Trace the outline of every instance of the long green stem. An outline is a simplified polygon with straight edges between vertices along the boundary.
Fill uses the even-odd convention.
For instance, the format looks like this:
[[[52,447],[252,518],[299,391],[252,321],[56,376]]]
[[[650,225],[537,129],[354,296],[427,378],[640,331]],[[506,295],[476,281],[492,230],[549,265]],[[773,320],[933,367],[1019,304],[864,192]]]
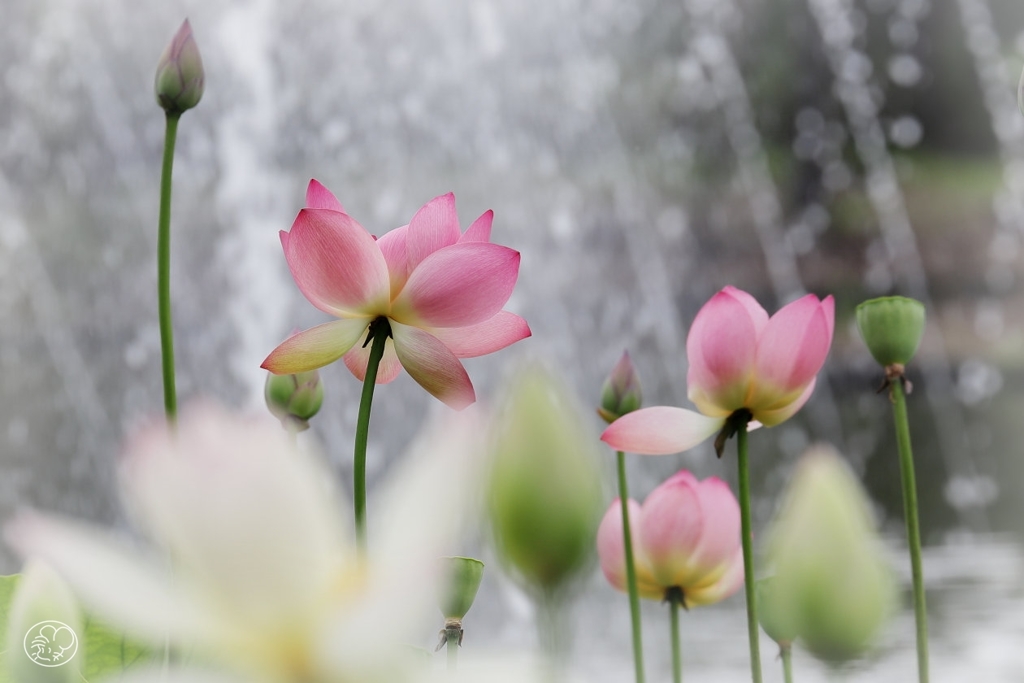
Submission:
[[[361,552],[366,549],[366,457],[370,412],[379,364],[384,352],[386,341],[390,333],[390,325],[387,319],[382,317],[375,320],[370,326],[368,336],[372,339],[372,343],[362,390],[357,420],[354,450],[354,512],[356,528],[357,546]]]
[[[905,395],[901,381],[898,379],[891,384],[891,394],[899,456],[905,518],[912,573],[917,643],[918,675],[920,683],[926,683],[929,679],[928,636],[927,613],[923,577],[915,475],[911,445]]]
[[[670,633],[672,656],[672,661],[673,683],[681,683],[682,679],[682,670],[681,641],[679,623],[679,610],[682,599],[682,591],[674,590],[669,593],[670,617]]]
[[[177,128],[180,115],[168,113],[166,117],[166,127],[162,167],[157,254],[158,260],[158,298],[165,413],[169,422],[173,422],[176,418],[177,406],[175,379],[172,320],[171,311],[170,284],[170,221],[172,186],[172,171]]]
[[[780,656],[782,661],[784,677],[784,683],[792,683],[792,650],[791,645],[782,645],[780,649]]]
[[[446,631],[447,665],[448,670],[454,670],[456,667],[459,644],[460,636],[460,631],[449,627]]]
[[[754,683],[761,683],[762,679],[759,644],[759,624],[757,616],[752,540],[752,529],[750,507],[750,489],[747,442],[748,437],[746,420],[737,425],[737,442],[739,477],[739,499],[741,514],[741,535],[744,570],[751,672]]]
[[[636,683],[644,683],[644,666],[643,659],[639,595],[638,591],[628,507],[628,490],[624,452],[618,450],[617,458],[619,493],[622,521],[628,591],[631,617],[633,654],[634,659]]]

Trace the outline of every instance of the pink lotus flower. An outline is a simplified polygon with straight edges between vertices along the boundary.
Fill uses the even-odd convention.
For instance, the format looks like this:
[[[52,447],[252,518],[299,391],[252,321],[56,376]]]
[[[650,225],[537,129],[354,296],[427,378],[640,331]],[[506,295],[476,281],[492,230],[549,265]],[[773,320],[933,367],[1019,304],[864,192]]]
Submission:
[[[726,482],[712,476],[700,483],[689,471],[682,470],[651,492],[642,506],[632,500],[628,500],[639,596],[656,600],[666,599],[666,592],[674,587],[682,590],[684,607],[715,603],[735,593],[742,584],[744,576],[740,532],[740,509]],[[609,582],[620,591],[627,591],[621,510],[618,498],[607,511],[598,529],[597,546],[602,571]]]
[[[732,287],[725,287],[698,311],[687,339],[687,353],[690,364],[687,377],[688,395],[700,412],[680,408],[659,406],[638,410],[619,418],[605,430],[601,438],[615,449],[643,454],[662,455],[689,449],[721,430],[730,416],[741,410],[749,411],[751,419],[764,426],[777,425],[793,416],[809,398],[832,341],[834,326],[834,301],[830,295],[823,300],[809,294],[787,305],[770,317],[751,295]]]
[[[487,210],[462,234],[451,193],[437,197],[422,207],[408,224],[386,233],[378,241],[346,213],[334,195],[316,180],[310,180],[304,209],[299,212],[290,232],[280,232],[285,255],[294,280],[307,299],[322,311],[339,318],[290,337],[271,353],[261,366],[276,374],[293,374],[322,367],[342,357],[347,367],[361,381],[365,376],[370,348],[363,342],[368,325],[384,317],[391,331],[375,382],[386,383],[394,380],[403,366],[426,391],[458,410],[475,401],[474,388],[459,358],[486,355],[531,335],[527,322],[504,309],[517,280],[520,257],[518,251],[489,242],[493,212]]]

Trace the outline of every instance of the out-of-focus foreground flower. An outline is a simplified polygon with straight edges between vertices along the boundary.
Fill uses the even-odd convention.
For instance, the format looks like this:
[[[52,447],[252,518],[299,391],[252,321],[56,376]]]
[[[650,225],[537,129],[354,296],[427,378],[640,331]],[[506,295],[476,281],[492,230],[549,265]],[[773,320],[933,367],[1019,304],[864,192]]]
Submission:
[[[832,341],[834,326],[834,303],[831,295],[820,301],[815,295],[807,295],[787,305],[770,317],[751,295],[732,287],[726,287],[709,300],[697,314],[687,338],[688,372],[688,396],[700,412],[680,408],[659,406],[641,409],[623,416],[608,427],[600,438],[618,450],[654,455],[674,453],[691,448],[722,429],[730,416],[741,410],[749,411],[751,419],[765,426],[774,426],[793,416],[809,398]]]
[[[778,515],[766,535],[766,565],[774,574],[768,591],[763,592],[760,606],[768,629],[789,639],[794,636],[816,655],[827,660],[845,660],[858,656],[867,649],[894,608],[896,592],[892,573],[884,557],[866,497],[858,481],[835,451],[828,447],[818,446],[810,450],[802,459],[792,479]]]
[[[744,582],[740,532],[740,510],[735,497],[725,482],[715,477],[699,481],[688,471],[682,470],[653,490],[641,506],[632,499],[628,501],[639,592],[642,597],[665,601],[669,590],[677,588],[682,591],[683,606],[689,607],[717,602],[735,593]],[[627,590],[620,500],[615,500],[607,511],[598,530],[597,545],[602,571],[612,586],[623,592]]]
[[[388,232],[377,240],[346,213],[336,197],[314,179],[307,190],[306,207],[299,212],[290,232],[280,232],[285,255],[294,280],[307,299],[320,310],[339,318],[292,336],[276,348],[262,365],[276,374],[296,373],[322,367],[344,356],[345,364],[359,380],[365,376],[370,348],[362,342],[371,323],[390,325],[390,334],[375,382],[391,382],[403,368],[428,392],[454,408],[462,408],[476,400],[473,386],[459,359],[493,353],[531,334],[525,320],[502,309],[516,284],[520,258],[518,251],[489,242],[493,213],[485,212],[462,234],[457,217],[454,196],[450,193],[431,200],[416,213],[409,224]]]
[[[6,526],[7,541],[24,556],[45,559],[67,580],[84,604],[107,621],[159,646],[167,639],[200,655],[195,660],[213,662],[251,682],[408,681],[417,663],[406,644],[419,642],[434,613],[442,575],[437,557],[451,552],[479,451],[470,416],[454,417],[421,438],[381,496],[379,521],[367,558],[357,554],[333,491],[329,472],[307,453],[293,448],[277,424],[230,417],[210,407],[183,415],[175,435],[160,427],[146,432],[131,445],[121,471],[126,504],[140,527],[167,556],[146,552],[109,533],[76,522],[26,511]],[[192,680],[193,672],[179,673],[181,680]]]

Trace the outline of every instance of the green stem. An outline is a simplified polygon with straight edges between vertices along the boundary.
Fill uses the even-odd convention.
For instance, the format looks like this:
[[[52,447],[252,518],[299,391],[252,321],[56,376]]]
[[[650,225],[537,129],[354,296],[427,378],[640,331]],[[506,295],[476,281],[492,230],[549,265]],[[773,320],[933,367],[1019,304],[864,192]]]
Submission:
[[[619,493],[622,521],[628,591],[631,617],[633,651],[636,683],[644,683],[644,670],[642,646],[639,595],[638,591],[628,507],[628,490],[624,452],[618,450],[617,457]]]
[[[448,670],[454,670],[456,667],[460,636],[460,631],[453,628],[447,628],[446,633],[447,663]]]
[[[901,378],[892,382],[890,395],[892,400],[901,474],[905,518],[912,573],[917,643],[918,675],[920,683],[927,683],[929,676],[927,614],[922,570],[921,549],[915,476],[905,396]]]
[[[170,220],[172,185],[172,170],[177,128],[180,115],[168,113],[166,117],[166,126],[161,178],[161,186],[157,254],[158,262],[158,297],[165,413],[169,422],[174,422],[177,410],[170,289]]]
[[[390,325],[387,318],[381,317],[369,325],[368,341],[373,339],[362,390],[357,420],[354,451],[354,511],[356,528],[357,546],[362,553],[366,549],[366,457],[370,412],[379,364],[384,352],[386,340],[390,335]]]
[[[753,557],[752,529],[750,507],[750,489],[747,442],[748,440],[747,423],[744,419],[737,427],[737,442],[739,477],[739,499],[741,514],[741,534],[744,571],[751,672],[753,683],[761,683],[762,679],[759,645],[759,626],[757,611]]]
[[[780,645],[780,656],[782,661],[784,677],[784,683],[792,683],[792,654],[791,645]]]
[[[682,679],[682,670],[681,641],[679,623],[679,609],[683,599],[681,590],[675,589],[670,589],[668,599],[670,606],[670,634],[672,654],[672,661],[673,683],[681,683]]]

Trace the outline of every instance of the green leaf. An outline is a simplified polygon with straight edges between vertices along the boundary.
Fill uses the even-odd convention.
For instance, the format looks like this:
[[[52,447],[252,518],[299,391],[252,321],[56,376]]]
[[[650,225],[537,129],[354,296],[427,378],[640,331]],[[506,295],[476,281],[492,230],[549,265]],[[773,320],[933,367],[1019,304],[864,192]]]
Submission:
[[[84,640],[86,649],[86,667],[83,675],[89,681],[99,681],[102,677],[121,672],[153,661],[154,653],[150,648],[128,638],[122,633],[106,625],[93,617],[86,615]]]
[[[15,574],[7,576],[0,576],[0,616],[0,651],[0,683],[15,683],[10,679],[6,659],[6,653],[8,649],[7,636],[7,616],[9,612],[9,607],[21,575]]]

